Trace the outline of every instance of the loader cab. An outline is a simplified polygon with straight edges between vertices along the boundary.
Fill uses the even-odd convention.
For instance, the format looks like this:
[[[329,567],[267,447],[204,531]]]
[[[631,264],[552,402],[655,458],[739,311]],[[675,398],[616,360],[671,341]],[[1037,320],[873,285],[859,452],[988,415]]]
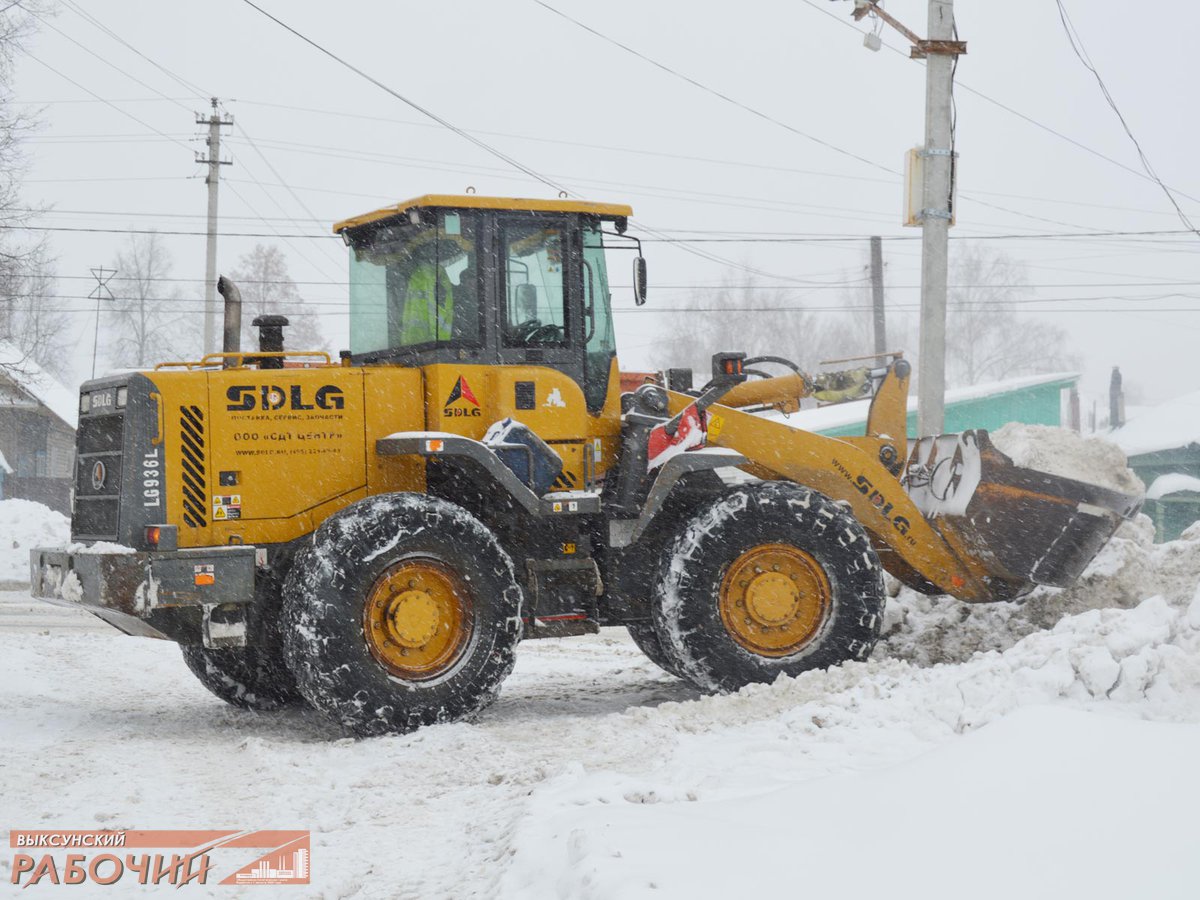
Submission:
[[[543,366],[563,372],[581,387],[590,415],[599,415],[605,406],[616,355],[606,250],[619,240],[631,211],[628,206],[561,200],[527,200],[466,196],[425,196],[339,223],[334,227],[350,248],[350,342],[352,363],[426,366],[435,364]]]

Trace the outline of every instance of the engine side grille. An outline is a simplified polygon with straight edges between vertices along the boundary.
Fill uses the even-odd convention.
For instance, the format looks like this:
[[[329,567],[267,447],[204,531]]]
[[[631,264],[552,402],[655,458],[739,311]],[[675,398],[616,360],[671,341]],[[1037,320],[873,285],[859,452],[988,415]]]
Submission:
[[[182,492],[185,524],[192,528],[206,528],[206,476],[205,433],[202,410],[196,406],[180,406],[182,469]]]
[[[117,540],[119,524],[124,416],[116,415],[81,416],[76,434],[76,471],[74,487],[74,510],[72,522],[72,539]]]
[[[92,417],[80,417],[77,433],[77,445],[80,453],[95,453],[107,451],[119,451],[122,447],[124,417],[120,415],[105,415]]]

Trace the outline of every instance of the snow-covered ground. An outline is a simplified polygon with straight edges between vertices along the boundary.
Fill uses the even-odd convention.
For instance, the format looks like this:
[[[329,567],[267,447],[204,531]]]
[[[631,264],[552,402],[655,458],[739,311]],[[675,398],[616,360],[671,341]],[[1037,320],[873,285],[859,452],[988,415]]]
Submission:
[[[173,645],[65,625],[78,617],[53,611],[39,628],[36,609],[19,594],[0,595],[0,827],[139,828],[312,828],[312,895],[321,897],[690,898],[767,895],[782,896],[1192,898],[1200,878],[1195,812],[1200,802],[1200,526],[1172,544],[1153,546],[1146,520],[1126,525],[1075,588],[1039,591],[1021,603],[974,607],[900,590],[887,610],[888,637],[871,660],[722,696],[703,696],[653,667],[618,629],[594,637],[525,643],[500,700],[473,722],[428,728],[408,736],[348,740],[311,712],[259,715],[227,708],[192,680]],[[9,884],[9,855],[0,853],[0,884]],[[237,896],[238,889],[213,887],[212,896]]]

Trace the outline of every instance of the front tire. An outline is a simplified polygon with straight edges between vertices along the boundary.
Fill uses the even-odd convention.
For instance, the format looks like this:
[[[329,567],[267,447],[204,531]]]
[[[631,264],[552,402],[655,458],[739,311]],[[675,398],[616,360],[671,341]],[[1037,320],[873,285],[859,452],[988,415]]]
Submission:
[[[654,625],[661,647],[678,673],[708,691],[734,691],[750,683],[774,681],[777,677],[867,658],[878,640],[886,594],[880,565],[863,528],[848,511],[822,494],[789,482],[773,481],[738,487],[712,502],[684,524],[660,562],[653,603]]]
[[[515,662],[515,645],[520,641],[522,597],[510,559],[489,529],[463,509],[441,499],[419,494],[387,494],[366,499],[328,518],[314,534],[312,545],[300,554],[284,586],[284,654],[305,700],[352,732],[364,736],[409,731],[426,724],[459,720],[491,703]]]

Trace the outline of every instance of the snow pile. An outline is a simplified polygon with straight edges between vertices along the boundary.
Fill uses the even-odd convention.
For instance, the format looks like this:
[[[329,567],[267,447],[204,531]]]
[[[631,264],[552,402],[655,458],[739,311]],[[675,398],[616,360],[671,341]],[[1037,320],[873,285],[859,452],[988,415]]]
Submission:
[[[1200,525],[1191,526],[1177,541],[1155,545],[1153,523],[1144,515],[1123,524],[1074,585],[1065,589],[1040,587],[1016,602],[971,605],[943,596],[926,596],[904,588],[888,602],[883,629],[884,638],[875,650],[875,656],[897,657],[924,666],[965,661],[979,651],[1004,650],[1036,631],[1054,627],[1063,617],[1095,609],[1132,608],[1149,596],[1160,595],[1174,605],[1189,599],[1200,580]]]
[[[1082,436],[1070,430],[1050,426],[1034,425],[1012,422],[988,434],[995,446],[1017,465],[1054,475],[1084,481],[1128,494],[1144,494],[1145,486],[1133,471],[1127,467],[1125,455],[1119,446],[1099,438]]]
[[[630,731],[676,732],[675,752],[649,773],[627,775],[576,766],[535,792],[531,809],[511,842],[515,856],[501,888],[502,897],[666,898],[723,895],[752,872],[755,891],[788,895],[802,865],[807,893],[844,893],[850,878],[854,895],[952,896],[969,882],[974,896],[1013,897],[1060,878],[1063,895],[1116,898],[1146,892],[1158,897],[1190,897],[1200,860],[1186,849],[1187,811],[1200,797],[1193,761],[1200,741],[1200,595],[1196,588],[1184,603],[1153,596],[1130,610],[1093,610],[963,664],[916,668],[898,659],[879,659],[745,689],[737,694],[632,711]],[[1117,822],[1137,822],[1138,837],[1114,861],[1102,852]],[[995,852],[1019,834],[1021,866],[995,867]],[[1107,711],[1125,716],[1188,724],[1171,727],[1079,715],[1075,710]],[[936,860],[914,871],[913,866],[937,846]]]
[[[65,546],[70,541],[70,522],[69,518],[38,503],[20,499],[0,500],[0,582],[17,582],[28,584],[30,571],[29,552],[32,548],[43,547]]]

